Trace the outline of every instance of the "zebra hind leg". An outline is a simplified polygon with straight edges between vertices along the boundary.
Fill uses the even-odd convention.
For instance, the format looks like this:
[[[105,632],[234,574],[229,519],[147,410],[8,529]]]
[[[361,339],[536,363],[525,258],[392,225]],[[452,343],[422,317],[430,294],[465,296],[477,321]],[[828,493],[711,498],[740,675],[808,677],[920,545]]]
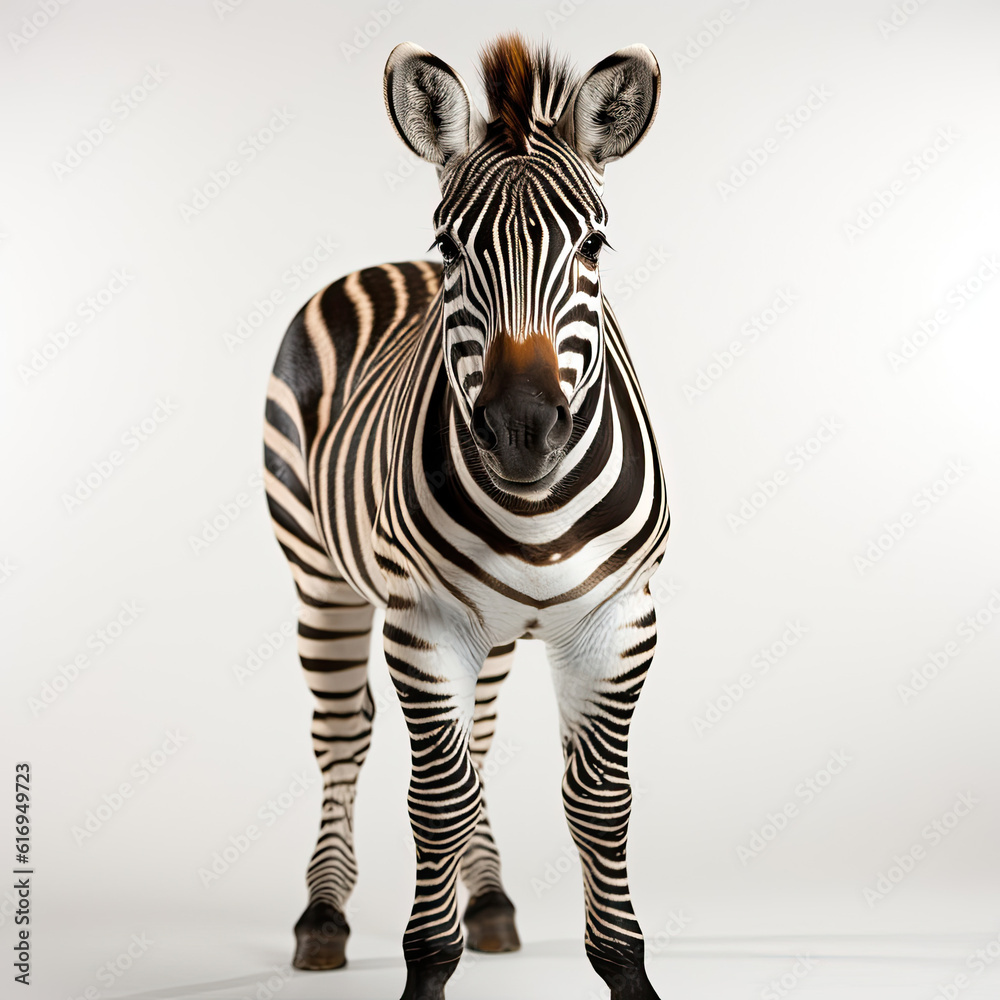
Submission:
[[[316,701],[311,732],[316,759],[323,776],[323,799],[319,835],[307,874],[310,901],[295,926],[296,947],[293,963],[294,968],[313,970],[334,969],[346,964],[345,947],[350,930],[346,917],[347,901],[355,885],[357,874],[353,835],[353,810],[357,778],[368,751],[375,706],[367,680],[367,663],[373,607],[355,594],[343,580],[324,580],[323,600],[299,591],[304,600],[299,617],[299,652],[305,677]],[[319,579],[309,582],[314,588]]]
[[[463,919],[466,926],[466,946],[472,950],[494,953],[516,951],[521,947],[514,919],[515,907],[503,889],[500,873],[500,858],[490,825],[484,797],[481,816],[472,839],[462,858],[461,875],[470,895]],[[470,748],[473,763],[482,780],[486,760],[495,732],[496,716],[495,705],[500,686],[507,676],[512,662],[515,643],[492,649],[477,680],[474,716]]]

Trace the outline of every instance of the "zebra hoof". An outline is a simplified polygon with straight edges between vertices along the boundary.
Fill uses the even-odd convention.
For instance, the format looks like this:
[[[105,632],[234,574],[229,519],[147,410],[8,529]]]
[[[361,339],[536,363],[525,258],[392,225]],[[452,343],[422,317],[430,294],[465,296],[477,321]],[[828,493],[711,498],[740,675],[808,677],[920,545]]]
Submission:
[[[467,928],[466,947],[479,952],[500,953],[520,950],[520,943],[514,919],[515,907],[503,891],[492,891],[470,900],[463,918]]]
[[[440,952],[425,960],[407,964],[407,978],[401,1000],[444,1000],[445,996],[444,989],[446,982],[458,966],[461,955],[461,949],[450,949]]]
[[[343,913],[327,901],[315,901],[308,906],[295,925],[296,948],[292,964],[295,969],[318,971],[335,969],[346,965],[345,948],[350,929]]]
[[[651,985],[640,957],[638,965],[623,966],[611,961],[591,955],[590,960],[594,969],[604,980],[610,991],[610,1000],[659,1000],[659,996]]]

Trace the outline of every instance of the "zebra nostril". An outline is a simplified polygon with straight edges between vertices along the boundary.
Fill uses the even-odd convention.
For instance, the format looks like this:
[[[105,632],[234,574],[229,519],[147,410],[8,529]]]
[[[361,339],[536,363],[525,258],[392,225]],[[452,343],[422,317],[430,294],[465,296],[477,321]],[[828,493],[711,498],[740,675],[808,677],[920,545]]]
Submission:
[[[554,450],[561,448],[569,439],[572,429],[572,416],[567,404],[557,404],[555,421],[548,432],[546,442],[549,447]]]
[[[480,448],[487,451],[492,451],[498,446],[498,438],[487,422],[485,406],[475,406],[473,410],[471,429],[475,441]]]

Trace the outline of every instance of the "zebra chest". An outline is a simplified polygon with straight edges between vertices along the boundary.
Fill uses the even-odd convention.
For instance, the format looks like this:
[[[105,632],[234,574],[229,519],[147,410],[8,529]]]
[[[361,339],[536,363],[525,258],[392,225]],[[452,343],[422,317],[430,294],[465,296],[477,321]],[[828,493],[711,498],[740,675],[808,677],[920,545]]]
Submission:
[[[463,612],[472,612],[498,644],[529,634],[542,639],[550,632],[561,632],[584,617],[647,568],[651,570],[652,541],[634,548],[635,527],[625,522],[599,535],[587,535],[584,544],[575,543],[572,532],[563,532],[549,542],[519,540],[496,528],[484,530],[482,521],[454,518],[436,505],[387,504],[371,537],[376,561],[385,575],[387,592],[402,594],[409,601],[446,605]]]

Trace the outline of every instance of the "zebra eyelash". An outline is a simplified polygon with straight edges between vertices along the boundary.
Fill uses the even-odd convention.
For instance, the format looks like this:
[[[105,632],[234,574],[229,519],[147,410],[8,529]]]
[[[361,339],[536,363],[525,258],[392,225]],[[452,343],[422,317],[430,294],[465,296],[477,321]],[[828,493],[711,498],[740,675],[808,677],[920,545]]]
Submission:
[[[443,262],[445,269],[449,268],[458,261],[461,256],[461,249],[458,243],[447,233],[443,232],[437,236],[428,249],[428,252],[436,248],[441,253]]]
[[[607,248],[613,250],[605,235],[601,231],[593,230],[583,240],[577,250],[578,255],[589,264],[596,265],[602,249]]]

